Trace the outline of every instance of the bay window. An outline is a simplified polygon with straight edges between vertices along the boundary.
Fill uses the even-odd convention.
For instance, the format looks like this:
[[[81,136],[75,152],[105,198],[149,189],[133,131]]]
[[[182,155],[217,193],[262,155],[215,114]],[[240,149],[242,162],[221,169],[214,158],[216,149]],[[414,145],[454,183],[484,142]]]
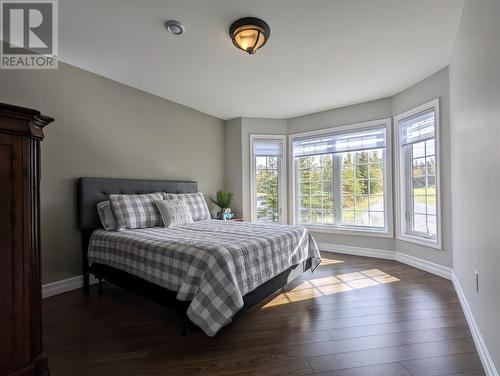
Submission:
[[[398,186],[398,212],[399,216],[397,236],[401,239],[441,248],[440,230],[439,189],[439,150],[438,137],[439,103],[437,99],[397,116],[395,120],[397,127],[397,143],[399,148],[397,168]]]
[[[327,231],[332,230],[371,232],[390,235],[391,230],[390,195],[391,188],[390,153],[390,118],[385,120],[363,123],[294,135],[290,136],[291,156],[293,163],[293,195],[292,202],[294,223]]]

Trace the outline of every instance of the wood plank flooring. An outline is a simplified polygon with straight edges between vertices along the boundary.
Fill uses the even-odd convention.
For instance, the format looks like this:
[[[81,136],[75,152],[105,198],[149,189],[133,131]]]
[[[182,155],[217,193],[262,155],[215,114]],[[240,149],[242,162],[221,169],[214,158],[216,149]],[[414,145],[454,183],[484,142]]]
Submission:
[[[457,297],[450,281],[393,261],[326,253],[322,264],[312,275],[309,271],[288,286],[284,292],[277,294],[239,316],[213,338],[206,337],[198,328],[189,338],[180,336],[181,318],[171,311],[106,283],[103,296],[99,297],[94,286],[89,296],[78,290],[44,300],[44,342],[48,353],[52,376],[108,376],[235,375],[239,376],[264,375],[381,376],[480,376],[484,373]]]

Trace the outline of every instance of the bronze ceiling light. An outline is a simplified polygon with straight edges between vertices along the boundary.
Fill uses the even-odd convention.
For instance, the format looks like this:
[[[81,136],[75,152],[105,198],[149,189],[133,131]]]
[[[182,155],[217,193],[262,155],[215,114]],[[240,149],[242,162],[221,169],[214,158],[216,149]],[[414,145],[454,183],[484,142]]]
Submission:
[[[270,35],[270,27],[266,22],[260,19],[252,17],[247,17],[235,21],[230,27],[229,32],[234,45],[241,50],[245,51],[249,54],[253,54],[266,43]]]

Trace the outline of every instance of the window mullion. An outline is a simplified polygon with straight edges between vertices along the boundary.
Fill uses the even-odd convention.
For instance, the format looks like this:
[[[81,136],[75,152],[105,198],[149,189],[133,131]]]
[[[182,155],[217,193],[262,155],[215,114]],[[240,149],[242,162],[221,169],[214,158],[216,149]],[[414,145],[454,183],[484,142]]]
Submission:
[[[332,155],[333,161],[332,166],[333,164],[333,193],[334,215],[334,225],[339,227],[342,223],[342,181],[341,177],[342,173],[342,156],[339,152]]]

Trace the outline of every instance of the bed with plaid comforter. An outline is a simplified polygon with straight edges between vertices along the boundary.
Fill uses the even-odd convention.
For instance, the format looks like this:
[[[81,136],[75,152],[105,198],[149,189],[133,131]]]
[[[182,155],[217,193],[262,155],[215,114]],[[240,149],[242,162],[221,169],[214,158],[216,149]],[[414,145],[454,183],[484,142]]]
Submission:
[[[158,227],[120,231],[96,230],[91,237],[88,255],[90,264],[95,263],[104,264],[122,270],[165,288],[177,292],[177,300],[190,301],[187,314],[191,321],[197,325],[209,336],[215,335],[222,327],[230,322],[233,315],[243,307],[243,296],[287,269],[308,259],[312,259],[312,271],[320,262],[320,255],[316,242],[304,227],[272,224],[241,223],[229,221],[203,220],[192,224],[169,228]]]

